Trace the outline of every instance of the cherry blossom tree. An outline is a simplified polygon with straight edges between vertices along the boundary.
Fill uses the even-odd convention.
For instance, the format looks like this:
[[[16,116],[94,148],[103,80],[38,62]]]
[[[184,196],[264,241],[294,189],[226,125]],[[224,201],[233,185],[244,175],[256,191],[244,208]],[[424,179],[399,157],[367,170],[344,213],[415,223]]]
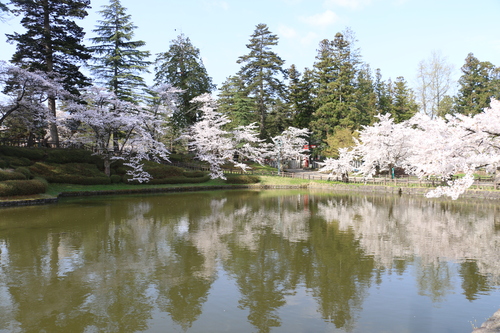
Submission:
[[[118,159],[126,159],[126,164],[132,168],[127,173],[132,176],[131,181],[146,182],[152,177],[142,169],[144,160],[152,159],[158,162],[168,159],[169,152],[165,146],[158,138],[164,128],[164,118],[159,116],[160,113],[154,113],[128,102],[118,99],[115,94],[103,88],[92,87],[87,89],[82,93],[81,100],[68,102],[67,109],[70,113],[67,119],[68,124],[78,124],[70,141],[84,143],[92,145],[96,154],[104,160],[105,172],[109,177],[111,163]],[[120,136],[118,151],[114,146],[113,133],[124,133]]]
[[[421,115],[411,119],[412,124],[420,129],[420,136],[415,142],[415,154],[409,159],[413,171],[418,177],[437,176],[447,182],[447,186],[431,191],[428,196],[436,196],[447,195],[455,199],[473,184],[473,172],[480,167],[489,173],[495,173],[500,163],[500,144],[499,140],[500,128],[497,123],[500,119],[500,102],[492,100],[490,108],[486,108],[483,112],[472,116],[461,115],[447,116],[446,120],[438,119],[433,120]],[[451,180],[452,176],[460,172],[465,173],[465,177],[455,180]]]
[[[355,154],[362,157],[363,162],[360,168],[359,172],[365,176],[370,177],[374,175],[377,171],[390,171],[396,167],[400,167],[407,168],[407,158],[412,154],[413,130],[409,127],[407,122],[395,123],[390,114],[376,116],[380,121],[370,126],[364,126],[360,132],[359,138],[359,142],[355,148]]]
[[[49,78],[48,74],[43,72],[30,72],[25,69],[10,65],[3,61],[0,61],[0,85],[3,97],[0,103],[0,127],[5,124],[5,121],[13,117],[20,119],[24,126],[30,131],[40,128],[46,127],[53,118],[45,103],[50,96],[59,96],[67,94],[57,79]]]
[[[347,148],[339,148],[339,156],[337,159],[333,158],[328,158],[323,162],[319,163],[322,167],[318,170],[321,172],[326,172],[330,171],[330,174],[328,176],[329,179],[334,176],[340,176],[344,182],[348,182],[349,179],[348,176],[350,172],[357,171],[353,166],[353,162],[356,158],[355,151],[351,149]]]
[[[304,148],[308,143],[307,138],[311,132],[306,128],[301,129],[293,127],[288,127],[282,134],[272,138],[272,143],[268,145],[268,151],[267,156],[276,160],[278,164],[278,170],[282,164],[282,162],[287,160],[306,157],[305,153],[308,150]]]
[[[474,182],[473,174],[479,167],[489,173],[495,173],[500,164],[500,107],[500,101],[492,100],[490,108],[485,109],[482,113],[473,116],[461,115],[447,115],[446,119],[440,118],[431,119],[428,115],[418,114],[407,121],[395,125],[389,116],[379,116],[380,121],[374,125],[365,127],[360,132],[360,139],[358,144],[354,149],[353,154],[363,161],[360,171],[364,176],[372,176],[377,168],[386,169],[396,166],[404,168],[406,172],[417,176],[421,179],[432,177],[440,178],[445,184],[427,193],[427,197],[438,197],[446,194],[455,200],[468,189]],[[341,162],[327,161],[324,167],[332,168]],[[452,178],[458,173],[465,173],[464,177],[457,179]]]
[[[200,120],[191,126],[188,131],[182,137],[188,139],[190,149],[195,152],[195,157],[200,160],[206,162],[210,165],[210,177],[213,179],[218,178],[225,179],[222,168],[225,163],[231,163],[236,167],[246,171],[248,164],[233,161],[236,156],[262,163],[266,151],[261,145],[261,141],[258,137],[257,129],[258,127],[255,123],[247,126],[240,126],[232,131],[224,130],[225,125],[231,122],[227,116],[217,112],[217,104],[210,94],[203,94],[193,99],[193,101],[201,105],[199,109],[201,116]]]

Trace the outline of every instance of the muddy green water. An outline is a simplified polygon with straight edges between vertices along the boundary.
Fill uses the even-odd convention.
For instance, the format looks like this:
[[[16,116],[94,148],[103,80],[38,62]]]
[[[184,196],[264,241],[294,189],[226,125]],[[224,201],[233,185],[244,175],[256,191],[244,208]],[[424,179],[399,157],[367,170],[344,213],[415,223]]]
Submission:
[[[413,197],[351,195],[305,191],[252,191],[248,190],[68,199],[54,205],[0,209],[0,332],[274,332],[470,332],[500,307],[500,207],[490,202],[434,201]]]

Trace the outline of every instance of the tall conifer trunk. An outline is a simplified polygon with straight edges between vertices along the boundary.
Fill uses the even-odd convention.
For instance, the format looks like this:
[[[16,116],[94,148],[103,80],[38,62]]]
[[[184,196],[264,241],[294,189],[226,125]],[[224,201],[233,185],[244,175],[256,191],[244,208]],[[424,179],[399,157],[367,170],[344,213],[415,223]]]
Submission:
[[[50,15],[49,17],[50,12],[48,0],[43,0],[43,7],[44,29],[45,56],[46,68],[48,73],[52,73],[54,71],[53,56],[53,50],[51,36]],[[56,100],[54,95],[49,95],[48,102],[48,107],[53,118],[50,122],[49,126],[50,136],[51,143],[56,147],[59,147],[59,139],[57,126],[56,121]]]

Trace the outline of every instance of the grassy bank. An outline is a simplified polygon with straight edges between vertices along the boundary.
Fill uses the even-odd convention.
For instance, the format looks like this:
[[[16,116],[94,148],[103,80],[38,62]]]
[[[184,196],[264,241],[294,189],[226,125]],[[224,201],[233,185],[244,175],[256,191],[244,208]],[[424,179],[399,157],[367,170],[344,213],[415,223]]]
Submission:
[[[137,191],[143,190],[167,188],[192,187],[211,187],[230,186],[233,184],[227,184],[224,180],[216,179],[201,183],[187,184],[161,184],[157,185],[141,184],[136,185],[121,183],[101,185],[88,185],[72,184],[52,183],[48,185],[47,193],[43,194],[27,196],[5,197],[0,197],[0,201],[8,201],[25,200],[49,198],[53,198],[64,192],[85,192],[108,191],[117,191],[117,193],[129,190]],[[313,183],[326,183],[326,181],[315,181],[300,179],[285,178],[276,176],[259,176],[260,180],[259,184],[265,186],[302,186]]]
[[[48,188],[47,195],[56,196],[63,192],[79,191],[109,191],[132,190],[142,189],[163,188],[192,187],[229,186],[232,184],[227,184],[224,180],[216,179],[202,183],[194,184],[169,184],[155,185],[143,184],[135,185],[119,183],[118,184],[100,185],[88,185],[66,184],[50,184]],[[260,180],[259,184],[266,186],[300,186],[314,182],[318,183],[321,181],[314,181],[299,179],[286,178],[275,176],[259,176]]]

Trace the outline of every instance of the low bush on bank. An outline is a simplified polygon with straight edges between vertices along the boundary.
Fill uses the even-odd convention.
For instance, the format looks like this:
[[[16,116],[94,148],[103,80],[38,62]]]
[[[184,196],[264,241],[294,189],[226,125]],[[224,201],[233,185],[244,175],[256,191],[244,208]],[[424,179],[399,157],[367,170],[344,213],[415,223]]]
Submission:
[[[172,177],[160,179],[151,179],[147,184],[153,185],[166,184],[173,184],[202,183],[206,182],[211,179],[210,178],[207,174],[206,176],[198,177],[186,177],[182,176],[176,177]]]
[[[7,156],[3,156],[1,160],[5,161],[6,165],[5,167],[12,167],[29,166],[33,164],[35,162],[33,162],[29,159],[25,157]]]
[[[122,178],[122,176],[115,174],[110,176],[111,183],[115,184],[121,182]]]
[[[105,175],[102,171],[99,170],[95,164],[81,163],[73,163],[61,164],[37,162],[29,169],[33,175],[44,178],[51,183],[62,183],[88,185],[109,184],[111,183],[111,179]]]
[[[10,170],[1,170],[0,168],[0,181],[15,180],[25,180],[29,178],[30,177],[27,177],[21,172]]]
[[[47,190],[48,185],[46,181],[42,179],[34,179],[32,180],[8,180],[0,182],[0,196],[18,196],[31,195],[45,193]]]
[[[227,178],[225,182],[228,184],[253,184],[258,183],[260,182],[260,178],[258,176],[250,175],[226,175],[226,179]]]
[[[204,177],[208,174],[206,172],[200,171],[184,171],[183,174],[184,177],[193,178],[202,177]]]
[[[24,167],[19,167],[15,169],[15,172],[23,174],[26,178],[26,179],[30,179],[31,177],[31,173],[29,169],[30,168]]]
[[[43,148],[28,148],[20,147],[4,146],[0,146],[0,154],[5,156],[25,158],[34,161],[38,161],[44,159],[46,153]]]
[[[61,175],[49,176],[43,177],[50,183],[65,183],[69,184],[90,185],[104,185],[111,184],[111,178],[106,176],[98,177],[88,177],[76,175],[71,175],[65,174],[67,175]]]
[[[184,170],[181,168],[169,165],[160,164],[149,161],[144,162],[144,171],[150,174],[153,179],[160,179],[172,177],[179,177],[183,176]]]
[[[47,157],[44,161],[48,163],[56,163],[60,164],[73,163],[79,163],[94,164],[102,169],[103,167],[103,163],[102,159],[98,156],[94,155],[91,151],[80,149],[51,149],[47,151]]]

